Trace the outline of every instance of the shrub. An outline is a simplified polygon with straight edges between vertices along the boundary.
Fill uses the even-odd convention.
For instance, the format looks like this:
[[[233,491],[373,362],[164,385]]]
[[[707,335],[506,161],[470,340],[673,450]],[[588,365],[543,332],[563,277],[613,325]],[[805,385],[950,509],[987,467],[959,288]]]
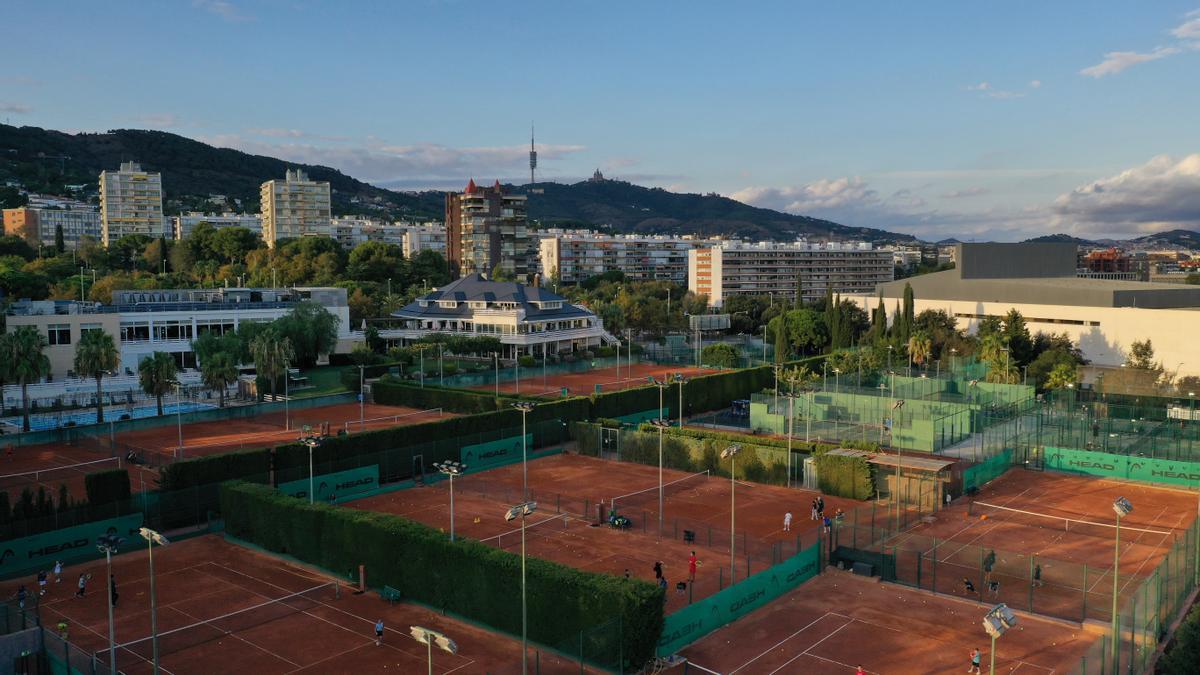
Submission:
[[[1196,664],[1200,663],[1200,604],[1195,604],[1177,630],[1173,639],[1166,649],[1166,653],[1159,662],[1156,672],[1165,675],[1182,675],[1195,673]]]
[[[130,483],[128,472],[124,468],[90,473],[85,476],[85,488],[88,502],[94,506],[98,506],[128,500],[131,494]]]
[[[537,362],[533,356],[526,355],[518,357],[518,362],[521,367],[526,368],[531,368],[535,366]]]
[[[733,368],[737,366],[741,360],[741,356],[737,348],[729,344],[723,343],[716,343],[704,347],[701,356],[702,363],[709,366],[714,366],[724,368]]]
[[[464,538],[452,543],[441,531],[397,516],[309,502],[278,493],[268,487],[242,483],[227,483],[221,487],[221,510],[225,515],[227,533],[266,548],[339,573],[351,573],[365,564],[374,585],[396,587],[403,596],[445,612],[451,612],[510,634],[520,633],[520,560],[517,555]],[[527,560],[527,580],[530,598],[528,625],[529,638],[546,645],[571,644],[585,629],[619,618],[622,629],[622,645],[613,645],[603,660],[617,663],[619,653],[626,659],[622,667],[635,670],[651,657],[663,625],[663,591],[648,582],[586,572],[543,560]]]
[[[165,466],[160,469],[160,485],[163,491],[174,491],[217,483],[232,479],[242,479],[257,482],[266,482],[271,466],[271,452],[269,448],[231,452],[188,459]]]
[[[870,467],[865,458],[824,453],[816,456],[816,465],[819,489],[826,494],[861,500],[869,499],[875,492],[874,482]]]

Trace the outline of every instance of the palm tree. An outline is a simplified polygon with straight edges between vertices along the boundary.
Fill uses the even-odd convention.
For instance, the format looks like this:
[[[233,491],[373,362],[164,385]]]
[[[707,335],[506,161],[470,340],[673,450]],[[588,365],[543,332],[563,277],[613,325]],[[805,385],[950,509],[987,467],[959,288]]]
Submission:
[[[4,340],[0,354],[0,366],[4,371],[4,379],[17,382],[21,385],[23,412],[23,431],[30,431],[29,403],[27,385],[31,382],[37,381],[50,372],[51,368],[48,357],[42,352],[48,344],[47,339],[34,326],[21,326],[3,336]]]
[[[1062,389],[1074,384],[1078,379],[1078,367],[1069,363],[1058,363],[1047,376],[1046,389]]]
[[[177,384],[177,367],[173,357],[169,353],[156,351],[139,363],[139,382],[143,390],[148,394],[156,397],[158,416],[163,415],[163,396]]]
[[[275,382],[280,375],[285,373],[290,364],[295,359],[293,349],[289,339],[280,337],[271,331],[265,331],[253,340],[250,345],[250,351],[255,363],[258,375],[267,378],[271,383],[271,393],[276,395]]]
[[[206,386],[219,390],[219,404],[222,409],[225,404],[226,389],[228,385],[236,381],[238,376],[237,366],[232,356],[225,352],[217,352],[209,355],[200,365],[202,380]]]
[[[920,367],[927,362],[932,353],[932,342],[930,338],[922,332],[916,332],[908,339],[908,350],[912,361]]]
[[[112,335],[102,330],[88,330],[83,332],[77,345],[74,360],[74,369],[82,377],[94,377],[96,382],[96,395],[97,423],[103,423],[102,377],[119,367],[120,355]]]

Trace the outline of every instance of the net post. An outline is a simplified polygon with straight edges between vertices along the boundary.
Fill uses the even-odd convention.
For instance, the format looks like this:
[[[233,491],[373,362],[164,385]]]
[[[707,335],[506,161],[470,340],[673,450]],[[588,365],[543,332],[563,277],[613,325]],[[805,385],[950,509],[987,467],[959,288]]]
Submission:
[[[1087,588],[1088,568],[1086,562],[1083,565],[1082,581],[1083,581],[1081,589],[1082,595],[1082,610],[1081,623],[1086,622],[1087,612]]]

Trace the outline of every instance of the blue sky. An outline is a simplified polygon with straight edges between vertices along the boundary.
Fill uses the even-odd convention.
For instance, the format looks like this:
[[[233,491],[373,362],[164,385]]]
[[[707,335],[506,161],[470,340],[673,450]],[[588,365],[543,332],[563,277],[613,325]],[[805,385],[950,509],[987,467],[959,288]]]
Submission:
[[[529,125],[536,122],[543,180],[575,181],[599,167],[609,176],[682,191],[719,192],[754,204],[930,237],[1009,240],[1046,232],[1122,236],[1200,224],[1200,2],[839,3],[619,2],[320,2],[313,0],[115,0],[109,3],[8,0],[4,6],[5,37],[0,42],[0,120],[67,130],[159,128],[228,147],[334,166],[376,184],[403,189],[458,186],[469,177],[525,182]]]

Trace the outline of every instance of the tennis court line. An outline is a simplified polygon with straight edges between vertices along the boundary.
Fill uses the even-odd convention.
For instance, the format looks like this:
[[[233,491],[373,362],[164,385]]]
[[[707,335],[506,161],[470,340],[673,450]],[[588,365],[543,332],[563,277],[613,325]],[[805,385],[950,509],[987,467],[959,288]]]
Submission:
[[[300,664],[294,662],[274,652],[243,637],[237,632],[221,631],[224,637],[231,637],[240,641],[248,645],[253,648],[258,650],[275,658],[277,658],[299,669],[305,667]],[[174,609],[182,614],[191,618],[195,619],[197,623],[201,623],[211,625],[211,621],[222,617],[215,617],[212,619],[206,620],[179,609],[173,608]],[[303,614],[308,614],[308,612],[304,610]],[[127,647],[125,651],[130,651]],[[194,627],[197,624],[193,624]]]
[[[792,634],[768,648],[752,659],[744,663],[736,669],[730,671],[728,675],[733,675],[751,664],[806,630],[811,627],[830,613],[826,612]]]
[[[855,619],[832,612],[826,612],[825,616],[837,616],[841,618],[848,618],[848,621],[832,631],[824,637],[771,672],[769,675],[774,675],[779,672],[792,663],[803,656],[809,655],[844,666],[848,668],[852,668],[852,666],[818,656],[810,653],[812,649],[853,623]]]
[[[220,565],[212,561],[205,561],[204,565],[215,565],[223,569],[233,572],[262,585],[271,586],[277,589],[293,593],[286,588],[233,568]],[[322,605],[372,626],[376,622],[338,607],[321,602]],[[283,568],[290,575],[303,579],[307,578],[302,575],[289,569]],[[319,617],[314,617],[345,630],[351,630],[343,626]],[[387,646],[403,654],[408,653],[391,644],[383,643]],[[475,660],[467,659],[469,661],[463,666],[474,664]],[[407,634],[393,630],[391,631],[403,636]],[[313,577],[308,580],[315,580],[321,577]],[[342,583],[339,579],[337,583]],[[385,628],[385,633],[389,630]]]

